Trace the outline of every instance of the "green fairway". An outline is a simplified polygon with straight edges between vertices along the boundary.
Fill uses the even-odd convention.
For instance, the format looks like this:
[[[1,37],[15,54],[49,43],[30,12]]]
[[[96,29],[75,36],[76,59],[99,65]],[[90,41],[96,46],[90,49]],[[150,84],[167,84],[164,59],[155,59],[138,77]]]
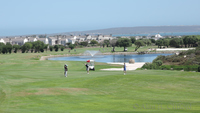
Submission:
[[[162,112],[167,113],[167,112],[174,113],[180,112],[189,113],[193,112],[200,113],[200,73],[194,72],[188,72],[160,70],[144,70],[128,71],[127,75],[123,75],[123,72],[119,71],[102,71],[99,69],[115,67],[122,67],[117,65],[110,65],[103,63],[96,63],[96,71],[90,71],[90,74],[87,74],[84,64],[86,62],[68,61],[52,61],[44,60],[46,61],[34,60],[38,57],[51,54],[67,54],[67,50],[63,52],[31,53],[23,53],[0,55],[0,113],[67,113],[71,112],[76,113],[80,112],[89,113],[117,113],[121,112],[125,113],[140,112],[147,112],[158,113]],[[64,77],[64,64],[68,64],[68,77]],[[77,53],[81,53],[85,50],[77,49]]]

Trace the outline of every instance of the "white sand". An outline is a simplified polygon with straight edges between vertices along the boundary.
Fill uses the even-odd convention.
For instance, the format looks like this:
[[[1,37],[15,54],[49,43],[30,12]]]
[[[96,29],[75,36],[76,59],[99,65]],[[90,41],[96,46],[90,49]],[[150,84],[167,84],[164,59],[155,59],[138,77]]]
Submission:
[[[196,49],[194,48],[166,48],[164,49],[156,49],[156,51],[180,51],[192,49]]]
[[[132,64],[126,63],[126,70],[137,70],[135,69],[140,68],[146,63],[144,62],[138,62],[140,63],[136,63]],[[100,70],[114,71],[123,71],[123,67],[124,63],[107,63],[110,64],[117,64],[122,65],[122,68],[114,68],[102,69]]]

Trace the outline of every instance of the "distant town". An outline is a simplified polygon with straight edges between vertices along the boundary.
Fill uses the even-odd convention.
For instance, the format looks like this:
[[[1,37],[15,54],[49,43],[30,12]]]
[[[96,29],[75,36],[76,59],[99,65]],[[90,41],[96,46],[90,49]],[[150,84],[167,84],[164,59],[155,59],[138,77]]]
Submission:
[[[48,44],[49,46],[60,45],[66,46],[67,43],[75,44],[75,42],[79,42],[78,43],[82,42],[86,42],[90,43],[91,40],[94,40],[98,42],[99,43],[103,42],[105,40],[112,40],[118,38],[120,38],[115,36],[109,35],[92,35],[88,34],[86,35],[58,35],[52,36],[40,35],[24,36],[14,37],[10,37],[0,38],[0,42],[6,44],[6,43],[10,43],[12,45],[18,45],[22,46],[23,45],[27,42],[31,42],[40,41],[44,43],[44,44]],[[141,39],[154,39],[155,41],[160,39],[167,38],[171,38],[173,37],[180,38],[183,36],[162,36],[159,34],[155,34],[157,35],[149,36],[135,36],[135,38],[136,40]],[[131,36],[121,36],[121,38],[131,38]]]

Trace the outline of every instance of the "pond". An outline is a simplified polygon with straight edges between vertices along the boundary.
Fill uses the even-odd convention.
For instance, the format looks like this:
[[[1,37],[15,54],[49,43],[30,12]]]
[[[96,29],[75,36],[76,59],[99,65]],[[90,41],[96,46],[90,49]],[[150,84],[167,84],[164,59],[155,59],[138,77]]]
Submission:
[[[63,57],[55,57],[47,59],[49,60],[54,60],[69,61],[80,61],[95,60],[95,62],[106,62],[104,63],[111,62],[129,62],[129,59],[134,59],[136,63],[137,62],[152,62],[157,56],[162,55],[166,55],[164,56],[171,55],[173,54],[168,54],[164,53],[162,54],[139,54],[141,55],[136,54],[122,55],[123,54],[117,55],[95,55],[94,57],[90,56],[79,56]]]

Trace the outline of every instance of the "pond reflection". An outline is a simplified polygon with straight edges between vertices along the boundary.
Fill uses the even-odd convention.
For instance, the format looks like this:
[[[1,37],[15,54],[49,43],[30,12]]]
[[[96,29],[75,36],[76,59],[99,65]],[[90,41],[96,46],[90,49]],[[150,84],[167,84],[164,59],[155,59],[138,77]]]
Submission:
[[[98,55],[93,57],[89,56],[79,56],[63,57],[57,57],[47,59],[49,60],[55,60],[70,61],[85,61],[89,59],[95,60],[97,62],[129,62],[129,59],[134,59],[136,63],[137,62],[152,62],[157,56],[162,55],[173,55],[171,54],[145,54],[139,55],[135,54],[125,55],[119,54],[121,55]]]

